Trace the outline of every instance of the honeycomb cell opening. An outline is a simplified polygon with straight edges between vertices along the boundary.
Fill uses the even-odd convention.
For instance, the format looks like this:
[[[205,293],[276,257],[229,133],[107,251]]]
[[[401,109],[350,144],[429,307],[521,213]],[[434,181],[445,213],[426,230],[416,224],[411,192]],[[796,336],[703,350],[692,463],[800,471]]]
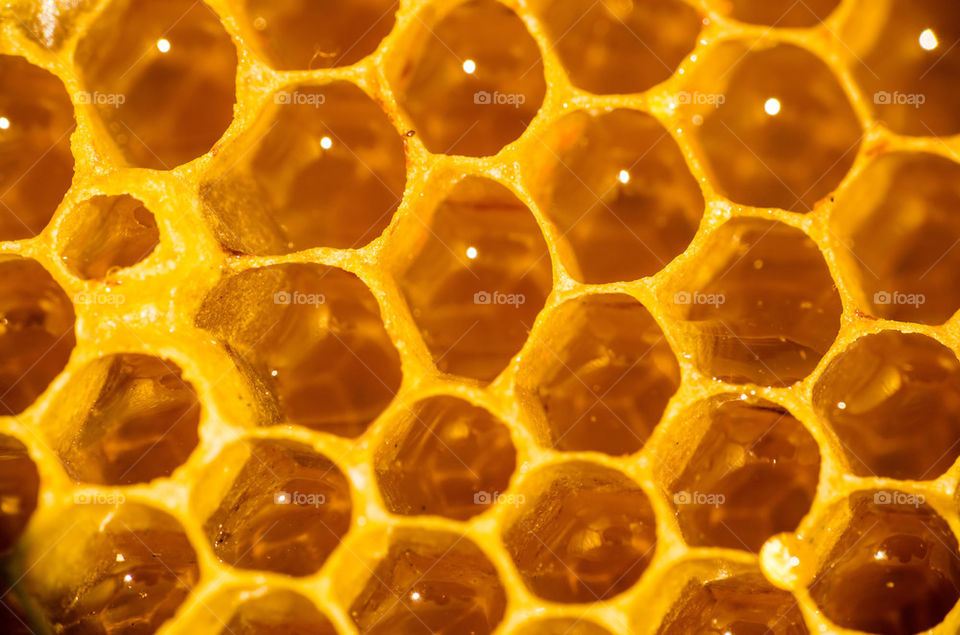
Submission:
[[[960,165],[946,157],[930,153],[892,152],[874,158],[849,186],[839,194],[829,219],[835,251],[843,264],[843,269],[862,310],[876,317],[928,324],[944,324],[960,307],[960,289],[955,283],[955,272],[960,266],[960,250],[954,249],[960,237],[960,222],[954,212],[960,205]]]
[[[233,118],[238,52],[215,12],[204,2],[192,0],[112,0],[97,16],[78,43],[74,57],[83,88],[74,100],[92,109],[97,118],[97,135],[111,139],[126,163],[134,167],[168,170],[206,154],[226,131]]]
[[[735,40],[721,43],[703,55],[704,61],[692,76],[687,90],[679,95],[682,117],[691,123],[692,140],[701,157],[708,181],[736,204],[808,213],[838,187],[853,164],[858,152],[863,134],[859,121],[843,88],[828,66],[810,51],[792,44],[761,45]]]
[[[960,362],[951,349],[921,334],[884,331],[858,339],[833,360],[815,385],[813,393],[814,406],[839,439],[851,470],[861,476],[875,476],[914,480],[933,480],[951,467],[960,454]]]
[[[569,246],[573,258],[565,264],[571,275],[587,283],[604,283],[632,280],[655,274],[687,248],[696,233],[704,208],[704,200],[699,185],[687,166],[681,148],[653,116],[640,111],[619,109],[605,112],[579,111],[564,116],[536,139],[527,177],[531,191],[541,210],[555,227],[561,243]]]
[[[259,255],[285,254],[318,247],[360,248],[377,238],[387,228],[403,197],[406,180],[406,163],[403,141],[384,111],[363,90],[348,82],[338,81],[323,85],[303,84],[288,85],[273,94],[256,120],[213,165],[199,188],[206,215],[220,243],[230,252]]]
[[[431,8],[426,9],[395,44],[395,61],[388,63],[387,74],[396,92],[400,107],[407,113],[419,138],[431,153],[476,156],[491,156],[521,136],[538,112],[546,92],[540,49],[523,22],[513,10],[494,0],[468,0],[457,3],[440,15]]]
[[[418,529],[401,529],[392,536],[387,552],[373,570],[366,585],[352,603],[349,613],[362,635],[386,635],[399,632],[425,635],[438,632],[488,634],[495,630],[505,613],[506,595],[497,571],[487,557],[470,539],[446,532]]]
[[[543,25],[550,40],[550,48],[556,52],[572,83],[582,89],[598,94],[618,94],[644,91],[673,76],[683,59],[694,50],[701,27],[701,19],[697,10],[684,2],[675,0],[637,0],[630,2],[606,0],[585,4],[576,0],[535,0],[530,6]]]
[[[27,525],[37,505],[40,485],[40,479],[38,469],[25,445],[13,436],[0,433],[0,556],[9,554]],[[4,595],[0,597],[1,601],[6,594],[7,588],[0,588]],[[0,581],[0,587],[7,586]]]
[[[435,209],[424,212],[388,245],[388,264],[439,371],[488,382],[496,378],[522,347],[552,288],[551,260],[546,242],[533,215],[514,193],[495,180],[471,176],[457,180]]]
[[[153,252],[160,242],[159,230],[154,216],[141,201],[127,194],[107,196],[95,196],[79,205],[72,215],[75,220],[71,227],[61,227],[61,231],[69,235],[61,255],[69,268],[83,279],[103,279],[125,268],[133,266],[146,258]]]
[[[399,356],[382,324],[379,306],[368,288],[353,274],[323,265],[294,263],[251,269],[226,277],[205,297],[195,322],[223,343],[254,389],[262,395],[261,414],[264,426],[287,422],[346,437],[358,437],[392,400],[402,381]]]
[[[398,0],[350,0],[346,2],[317,2],[306,0],[234,0],[243,18],[242,25],[250,36],[250,43],[273,68],[280,70],[311,70],[351,65],[373,52],[394,26]]]
[[[669,489],[685,541],[691,545],[741,549],[758,553],[766,540],[775,534],[794,531],[810,509],[816,495],[820,470],[820,453],[816,442],[804,426],[785,409],[773,403],[760,400],[744,400],[739,394],[719,396],[693,406],[678,418],[678,425],[701,432],[697,441],[691,441],[683,465],[664,466],[663,471],[673,478]],[[673,435],[679,435],[681,431],[674,428]]]
[[[711,633],[787,635],[807,635],[809,631],[806,626],[796,598],[789,592],[776,588],[754,567],[743,569],[733,566],[734,571],[723,573],[723,562],[713,574],[705,577],[696,577],[688,582],[664,619],[657,635],[685,635],[689,633]]]
[[[660,419],[669,401],[680,386],[680,369],[668,343],[655,320],[639,302],[625,294],[591,295],[569,300],[552,312],[532,347],[518,376],[518,387],[537,401],[542,408],[551,447],[561,451],[597,451],[612,455],[631,454],[641,449]]]
[[[377,479],[387,508],[392,512],[406,515],[433,514],[464,520],[483,512],[499,500],[501,493],[506,491],[516,464],[516,452],[507,426],[485,409],[451,396],[436,396],[427,398],[413,405],[394,426],[393,440],[388,438],[375,460]]]
[[[170,360],[140,353],[124,353],[101,358],[83,368],[61,400],[54,405],[57,415],[50,430],[56,452],[69,476],[77,481],[108,485],[129,485],[169,476],[187,460],[199,441],[198,428],[202,411],[199,398],[192,384],[183,378],[180,367]]]
[[[114,505],[96,504],[76,505],[46,517],[36,536],[54,536],[53,540],[31,537],[21,554],[26,590],[36,601],[45,621],[45,628],[55,632],[154,632],[172,617],[197,585],[200,575],[196,555],[181,525],[169,514],[139,503],[130,502]]]
[[[278,632],[288,635],[336,635],[337,631],[331,622],[316,606],[312,601],[298,593],[284,589],[261,592],[246,592],[242,594],[253,596],[239,602],[229,619],[222,627],[219,635],[265,635]]]
[[[0,166],[0,241],[25,239],[38,235],[49,222],[71,184],[74,171],[74,160],[70,150],[70,139],[75,126],[73,106],[64,86],[59,78],[18,56],[0,54]]]
[[[0,255],[0,353],[0,415],[18,415],[31,405],[66,366],[76,342],[74,329],[75,315],[70,299],[56,281],[36,260]]]
[[[209,490],[198,494],[194,504],[200,511],[211,510],[204,523],[204,531],[217,557],[227,564],[243,569],[277,572],[293,576],[304,576],[316,573],[343,539],[350,527],[352,506],[349,482],[341,470],[327,457],[300,443],[284,440],[248,439],[226,449],[220,459],[226,467],[211,472]]]
[[[806,377],[816,366],[832,344],[839,330],[842,307],[839,294],[817,245],[803,232],[776,221],[745,217],[728,221],[709,236],[694,259],[685,265],[677,279],[663,288],[661,298],[674,322],[674,331],[680,342],[680,350],[691,356],[702,374],[733,383],[753,383],[769,386],[788,386]]]
[[[627,590],[637,582],[652,560],[657,543],[656,522],[650,500],[638,485],[617,471],[585,462],[568,462],[548,467],[533,475],[523,484],[518,507],[504,528],[503,541],[528,589],[539,597],[553,602],[570,603],[596,602],[609,599]]]
[[[840,627],[875,633],[906,635],[928,630],[939,624],[960,598],[960,557],[957,540],[946,521],[917,493],[894,490],[862,490],[853,494],[846,503],[845,524],[831,532],[836,537],[820,564],[820,571],[809,585],[810,595],[827,618]]]

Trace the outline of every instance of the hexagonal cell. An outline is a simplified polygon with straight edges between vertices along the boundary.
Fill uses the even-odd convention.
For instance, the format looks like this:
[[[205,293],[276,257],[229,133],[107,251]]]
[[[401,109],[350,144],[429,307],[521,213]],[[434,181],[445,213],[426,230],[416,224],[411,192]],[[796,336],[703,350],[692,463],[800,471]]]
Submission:
[[[72,182],[74,162],[70,149],[70,137],[75,125],[72,103],[60,79],[17,56],[0,55],[0,240],[15,240],[33,237],[40,233],[50,220]]]
[[[840,440],[853,472],[859,475],[919,480],[936,478],[948,469],[960,455],[960,362],[950,349],[925,335],[885,331],[860,338],[830,363],[814,389],[814,403],[819,415],[828,421]]]
[[[352,273],[316,264],[282,264],[244,271],[221,280],[205,299],[195,321],[220,340],[268,402],[267,425],[284,421],[347,437],[357,437],[385,409],[399,388],[402,379],[399,356],[384,328],[376,301],[365,285]]]
[[[317,609],[316,605],[310,600],[296,592],[281,589],[254,596],[242,602],[220,632],[220,635],[268,635],[279,632],[285,635],[337,635],[336,629],[327,617]]]
[[[638,580],[652,559],[657,541],[654,512],[647,496],[639,486],[620,472],[585,462],[570,462],[549,467],[531,476],[521,510],[503,533],[504,542],[526,585],[533,593],[549,601],[570,603],[606,600],[628,589]]]
[[[75,212],[77,222],[62,253],[62,257],[69,268],[84,279],[103,278],[116,270],[132,266],[148,257],[159,243],[159,232],[155,218],[142,202],[132,196],[124,194],[116,196],[96,196],[81,204]]]
[[[860,491],[849,497],[849,521],[823,562],[817,578],[810,584],[811,596],[829,620],[839,626],[855,630],[896,635],[908,635],[929,629],[940,623],[960,597],[960,556],[957,541],[948,524],[920,496],[897,491]]]
[[[540,50],[523,23],[513,10],[494,0],[466,0],[439,16],[430,7],[413,23],[402,45],[403,57],[390,74],[400,105],[408,114],[425,146],[430,152],[474,156],[494,155],[504,146],[520,137],[540,108],[546,89]]]
[[[53,423],[56,450],[67,473],[77,481],[111,485],[125,485],[148,482],[156,478],[170,476],[176,468],[185,462],[198,443],[198,426],[201,414],[200,402],[192,385],[182,378],[181,369],[173,361],[143,354],[118,354],[102,358],[87,366],[64,394]]]
[[[0,433],[0,556],[9,553],[25,528],[37,504],[39,488],[39,473],[36,465],[31,458],[25,445],[14,437]],[[5,612],[0,608],[0,614]]]
[[[136,167],[170,169],[207,153],[230,125],[233,116],[237,54],[233,42],[210,7],[194,0],[113,0],[89,27],[77,46],[75,58],[84,89],[76,98],[79,103],[89,104],[99,116],[103,132],[109,135],[129,164]]]
[[[834,74],[824,62],[805,49],[789,44],[762,47],[739,41],[728,41],[717,46],[704,56],[687,92],[681,94],[681,110],[688,119],[709,180],[724,195],[737,204],[807,213],[838,187],[855,160],[862,136],[860,124],[846,94]]]
[[[181,525],[169,514],[138,503],[126,503],[118,505],[77,505],[46,520],[50,523],[37,532],[46,538],[31,541],[27,546],[24,565],[26,590],[37,600],[52,632],[75,633],[153,633],[172,617],[196,585],[200,576],[196,555]]]
[[[310,0],[239,0],[245,18],[252,28],[251,43],[272,67],[279,70],[308,70],[351,65],[373,52],[394,26],[398,0],[335,0],[331,2],[317,2]]]
[[[759,552],[764,542],[774,534],[793,531],[809,510],[816,494],[820,468],[820,454],[816,442],[803,425],[785,409],[773,403],[760,400],[744,400],[738,395],[723,395],[693,406],[681,421],[697,420],[705,427],[685,466],[669,488],[685,540],[689,545],[722,547]]]
[[[503,617],[506,605],[505,591],[495,568],[485,555],[470,539],[450,533],[423,529],[401,529],[392,535],[388,552],[377,565],[367,583],[350,607],[350,614],[362,635],[454,633],[468,633],[486,635],[493,632]]]
[[[352,507],[348,481],[338,467],[326,457],[303,444],[282,440],[254,439],[243,443],[245,459],[218,506],[204,523],[204,530],[216,554],[223,562],[239,568],[272,571],[295,576],[309,575],[318,571],[349,529]]]
[[[538,225],[526,206],[508,189],[495,181],[478,177],[467,177],[458,182],[431,215],[397,236],[391,247],[391,269],[438,368],[442,371],[486,381],[493,380],[520,350],[552,287],[552,275],[550,255]]]
[[[547,618],[530,620],[512,632],[512,635],[610,635],[609,631],[588,620],[581,618]]]
[[[956,78],[960,70],[960,48],[955,47],[960,39],[960,7],[950,0],[879,0],[870,4],[869,21],[865,26],[852,19],[839,36],[850,52],[850,60],[855,78],[877,117],[896,133],[921,136],[947,136],[960,133],[960,94],[956,89]]]
[[[385,440],[386,447],[378,453],[375,466],[378,480],[387,508],[394,513],[409,515],[434,514],[464,520],[485,511],[507,488],[516,463],[516,452],[506,425],[486,410],[455,397],[437,396],[425,399],[415,404],[395,428],[393,440]]]
[[[960,306],[960,288],[955,284],[956,272],[960,266],[960,250],[954,249],[960,238],[960,221],[954,212],[960,205],[960,164],[935,154],[896,152],[876,157],[838,197],[830,216],[833,236],[842,247],[835,251],[847,262],[841,271],[853,273],[852,285],[861,293],[860,305],[876,317],[931,324],[944,323]]]
[[[75,314],[70,300],[63,290],[44,268],[35,260],[4,256],[0,261],[0,368],[0,415],[18,415],[33,403],[64,368],[76,343],[74,331]]]
[[[816,26],[830,15],[840,4],[840,0],[804,0],[800,2],[793,0],[717,0],[717,5],[732,18],[744,22],[784,28],[800,28]]]
[[[693,580],[689,583],[667,615],[658,631],[658,635],[686,635],[690,633],[729,634],[805,635],[809,633],[796,599],[791,593],[775,588],[757,570],[704,581]]]
[[[255,122],[214,165],[200,188],[201,199],[218,239],[225,248],[238,253],[263,255],[288,253],[316,247],[359,248],[376,238],[389,224],[403,196],[406,179],[404,146],[400,136],[380,107],[358,87],[345,81],[320,86],[296,85],[277,91]]]
[[[654,274],[687,248],[696,233],[704,208],[704,199],[696,180],[690,172],[678,145],[655,118],[643,112],[620,109],[600,113],[579,111],[563,117],[542,138],[540,155],[530,171],[530,187],[539,207],[570,246],[576,261],[569,268],[573,276],[587,283],[603,283],[635,279]]]
[[[679,366],[656,321],[638,301],[625,294],[585,296],[567,301],[551,313],[543,341],[538,340],[525,360],[525,373],[518,375],[518,387],[539,399],[549,425],[550,440],[554,448],[563,451],[598,451],[613,455],[629,454],[639,450],[653,431],[680,382]]]
[[[664,289],[668,310],[678,322],[674,326],[682,349],[692,356],[703,374],[734,383],[754,383],[773,386],[786,386],[804,378],[814,369],[831,345],[839,329],[842,310],[840,297],[817,245],[803,232],[779,222],[756,218],[735,218],[714,231],[682,274]]]
[[[701,25],[700,17],[696,9],[678,0],[601,0],[591,3],[584,3],[578,0],[534,0],[532,6],[551,40],[551,48],[556,51],[573,84],[583,89],[599,94],[641,92],[669,78],[695,46]]]

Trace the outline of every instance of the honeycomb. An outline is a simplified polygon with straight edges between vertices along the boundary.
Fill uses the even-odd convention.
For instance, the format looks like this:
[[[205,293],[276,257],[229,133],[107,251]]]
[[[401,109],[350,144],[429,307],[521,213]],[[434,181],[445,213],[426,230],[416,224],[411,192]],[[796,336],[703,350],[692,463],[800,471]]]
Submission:
[[[0,537],[2,633],[417,633],[531,635],[960,632],[960,317],[960,215],[960,5],[950,0],[9,0],[0,5]]]

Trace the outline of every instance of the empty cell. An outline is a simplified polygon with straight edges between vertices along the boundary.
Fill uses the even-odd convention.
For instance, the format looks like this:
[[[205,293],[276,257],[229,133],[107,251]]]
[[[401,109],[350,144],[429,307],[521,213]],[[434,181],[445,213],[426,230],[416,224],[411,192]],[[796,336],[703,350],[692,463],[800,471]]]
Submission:
[[[38,470],[26,447],[14,437],[0,433],[0,554],[8,554],[24,530],[37,505],[40,484]],[[0,608],[0,614],[7,613]]]
[[[402,379],[399,356],[383,325],[376,299],[357,277],[339,269],[313,264],[283,264],[248,270],[225,278],[206,296],[195,322],[223,343],[275,415],[263,423],[267,425],[284,421],[347,437],[359,436],[386,407],[398,390]]]
[[[534,217],[523,203],[505,186],[485,178],[467,177],[457,183],[436,208],[408,227],[406,234],[396,237],[390,247],[391,269],[439,370],[484,381],[492,381],[521,349],[552,287],[551,261],[547,246]]]
[[[294,591],[276,590],[257,595],[240,603],[229,620],[220,631],[220,635],[268,635],[279,632],[285,635],[336,635],[337,631],[328,618],[319,611],[312,601]]]
[[[296,576],[310,575],[318,571],[349,529],[352,506],[348,481],[338,467],[325,456],[302,444],[289,441],[257,439],[243,442],[247,456],[219,505],[204,523],[204,530],[216,554],[223,562],[239,568],[271,571]]]
[[[840,0],[717,0],[716,4],[733,18],[744,22],[782,28],[802,28],[815,26],[827,18],[840,3]]]
[[[869,28],[864,28],[861,20],[851,19],[838,36],[847,50],[855,79],[874,115],[895,133],[927,137],[948,136],[960,133],[960,94],[955,85],[960,68],[960,6],[950,0],[878,0],[869,4]]]
[[[159,244],[159,232],[155,218],[141,201],[129,195],[96,196],[82,203],[74,213],[77,219],[62,254],[63,259],[72,270],[85,279],[103,278],[117,270],[132,266],[149,256]]]
[[[17,415],[30,406],[65,367],[76,342],[74,330],[75,315],[70,299],[59,285],[39,263],[34,260],[3,256],[0,260],[0,415]]]
[[[201,405],[193,385],[183,378],[181,368],[170,360],[143,354],[117,354],[97,360],[84,368],[69,390],[62,394],[61,411],[72,415],[57,427],[55,448],[67,473],[77,481],[110,485],[127,485],[169,476],[185,462],[197,444]]]
[[[221,24],[218,15],[204,2],[192,0],[112,0],[89,27],[77,45],[75,60],[83,87],[73,100],[94,110],[99,122],[98,132],[109,136],[130,166],[167,170],[206,154],[223,134],[232,121],[237,67],[237,53],[233,42]]]
[[[842,307],[838,292],[817,245],[801,231],[776,221],[756,218],[739,218],[727,222],[711,234],[696,256],[665,289],[669,313],[674,317],[683,351],[692,357],[703,374],[730,382],[780,386],[789,385],[807,376],[830,347],[839,329]]]
[[[611,598],[629,589],[641,576],[653,557],[657,541],[655,517],[649,499],[639,486],[619,472],[584,462],[572,462],[553,466],[535,475],[532,486],[525,486],[523,508],[503,533],[505,545],[529,590],[544,600],[564,603],[595,602]]]
[[[435,18],[426,13],[412,24],[403,50],[391,77],[400,105],[410,117],[418,135],[431,153],[475,156],[495,155],[503,146],[519,138],[539,110],[546,91],[540,50],[521,19],[510,9],[495,0],[467,0]]]
[[[70,150],[70,138],[75,126],[73,107],[64,85],[59,78],[17,56],[0,54],[0,240],[15,240],[33,237],[40,233],[49,222],[71,184],[74,171],[74,160]]]
[[[956,539],[949,526],[919,495],[900,491],[873,490],[856,492],[849,500],[849,520],[822,564],[818,575],[809,586],[811,596],[829,620],[844,628],[888,635],[908,635],[932,628],[942,621],[960,597],[960,555]]]
[[[46,521],[51,524],[40,529],[40,535],[55,536],[53,540],[31,541],[25,554],[25,585],[46,618],[46,626],[54,632],[71,633],[153,633],[170,619],[194,591],[200,576],[196,554],[179,522],[166,513],[138,503],[88,504],[76,505]],[[123,500],[104,494],[101,499]],[[77,497],[78,504],[93,499]]]
[[[516,453],[507,426],[485,409],[451,396],[438,396],[425,399],[413,405],[398,424],[402,429],[399,438],[379,453],[376,462],[377,477],[387,508],[393,512],[406,515],[433,514],[464,520],[484,511],[505,493],[516,463]]]
[[[534,143],[535,153],[528,178],[539,207],[556,228],[561,240],[569,244],[576,261],[567,265],[572,275],[587,283],[604,283],[636,279],[656,273],[687,248],[696,233],[704,208],[704,200],[696,180],[689,170],[679,146],[655,118],[643,112],[620,109],[601,113],[579,111],[562,118]]]
[[[814,388],[814,404],[820,416],[828,422],[840,441],[852,471],[858,475],[920,480],[937,478],[949,468],[960,454],[960,362],[952,351],[938,342],[923,335],[886,331],[861,338],[837,356],[826,369]]]
[[[712,49],[694,75],[688,90],[680,94],[681,113],[690,120],[695,145],[703,160],[708,179],[721,193],[737,204],[807,213],[839,186],[856,158],[862,137],[861,127],[847,96],[831,69],[810,51],[791,44],[760,46],[740,41],[727,41]]]
[[[622,294],[587,296],[567,301],[552,314],[542,337],[537,340],[525,364],[529,374],[518,379],[520,386],[538,399],[548,420],[552,447],[564,451],[598,451],[613,455],[631,454],[643,447],[680,383],[679,366],[660,328],[646,309],[632,297]]]
[[[809,631],[806,626],[796,598],[790,593],[772,586],[759,571],[751,571],[709,580],[691,580],[683,590],[681,596],[668,613],[658,631],[658,635],[686,635],[692,633],[736,635],[807,635]]]
[[[715,546],[759,552],[764,542],[777,533],[794,531],[815,500],[820,468],[820,454],[816,442],[799,421],[786,410],[770,402],[742,400],[739,395],[726,395],[692,407],[680,421],[694,420],[704,431],[685,466],[670,488],[680,527],[687,543],[696,546]]]
[[[486,635],[494,631],[504,616],[506,604],[505,590],[493,565],[481,550],[468,538],[434,530],[417,529],[396,531],[386,553],[375,566],[368,581],[350,607],[350,615],[362,635],[414,635],[471,633],[475,635]]]
[[[940,324],[949,319],[960,306],[960,287],[955,283],[957,270],[960,266],[960,250],[956,249],[960,236],[960,221],[955,212],[960,204],[960,165],[948,158],[929,153],[894,152],[874,158],[851,184],[841,192],[830,215],[831,237],[844,264],[842,271],[859,296],[861,308],[876,317],[929,324]]]
[[[641,92],[669,78],[695,46],[701,26],[701,17],[696,9],[680,0],[599,0],[595,2],[583,2],[579,0],[533,0],[531,7],[542,23],[550,40],[551,49],[557,53],[573,84],[582,89],[599,94]]]
[[[242,0],[243,13],[252,37],[251,43],[268,64],[280,70],[308,70],[349,65],[372,53],[394,26],[398,0],[331,0],[320,2],[313,0]]]
[[[322,85],[292,85],[275,92],[251,127],[218,159],[200,187],[201,201],[220,243],[229,251],[247,254],[284,254],[317,247],[360,248],[379,236],[389,224],[401,201],[407,177],[403,141],[382,109],[358,87],[345,81]]]

